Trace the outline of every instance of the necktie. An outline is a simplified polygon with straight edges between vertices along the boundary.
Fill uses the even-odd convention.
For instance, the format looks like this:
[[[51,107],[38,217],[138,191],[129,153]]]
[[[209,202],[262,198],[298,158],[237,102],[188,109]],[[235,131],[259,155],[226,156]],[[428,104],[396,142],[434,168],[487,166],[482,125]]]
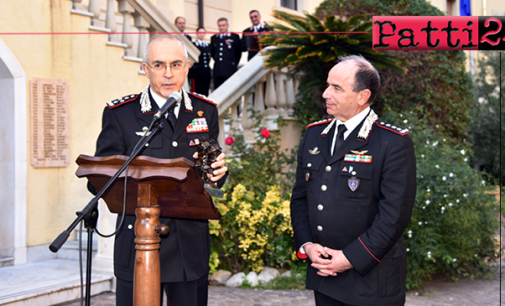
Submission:
[[[177,123],[177,119],[174,113],[175,106],[168,112],[167,116],[167,120],[169,123],[173,131],[175,132],[175,128]]]
[[[339,146],[341,146],[344,141],[344,134],[347,129],[345,125],[346,124],[342,124],[338,125],[338,131],[337,138],[335,142],[335,147],[333,152],[332,155],[338,150]]]

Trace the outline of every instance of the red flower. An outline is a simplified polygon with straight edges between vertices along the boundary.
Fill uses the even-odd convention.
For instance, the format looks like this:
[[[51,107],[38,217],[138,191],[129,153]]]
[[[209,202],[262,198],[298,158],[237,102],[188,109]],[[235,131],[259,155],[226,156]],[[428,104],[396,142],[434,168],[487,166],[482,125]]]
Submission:
[[[269,130],[268,130],[264,128],[261,131],[261,136],[265,138],[266,139],[268,139],[270,135],[270,134]]]
[[[229,146],[233,144],[234,140],[234,138],[230,136],[225,139],[225,144]]]

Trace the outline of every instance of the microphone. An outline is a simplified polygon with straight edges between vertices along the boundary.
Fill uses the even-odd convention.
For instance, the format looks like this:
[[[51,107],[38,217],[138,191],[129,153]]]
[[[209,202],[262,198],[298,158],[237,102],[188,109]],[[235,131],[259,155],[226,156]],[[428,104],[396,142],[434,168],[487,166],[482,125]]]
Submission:
[[[181,94],[178,92],[172,92],[169,97],[169,98],[161,108],[155,113],[154,118],[155,120],[159,120],[168,110],[174,107],[175,107],[176,103],[180,102],[182,98]]]

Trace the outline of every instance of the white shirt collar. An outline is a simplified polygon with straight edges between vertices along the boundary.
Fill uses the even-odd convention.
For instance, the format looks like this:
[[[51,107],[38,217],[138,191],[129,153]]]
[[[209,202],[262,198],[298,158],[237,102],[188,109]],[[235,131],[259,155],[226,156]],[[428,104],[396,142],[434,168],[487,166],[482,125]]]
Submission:
[[[262,22],[261,22],[257,25],[253,25],[253,29],[254,31],[258,31],[260,29],[264,27],[264,23]]]
[[[153,91],[151,87],[149,88],[151,95],[158,106],[158,108],[160,108],[164,105],[167,100],[164,98],[158,95]],[[174,109],[174,113],[176,117],[177,119],[178,117],[180,106],[180,100],[176,105]],[[180,92],[179,92],[179,93],[183,94]]]
[[[343,122],[338,119],[335,120],[337,120],[336,125],[337,123],[335,135],[339,132],[337,132],[338,125],[343,124],[345,125],[347,129],[345,133],[344,134],[344,139],[346,139],[349,134],[365,119],[370,110],[370,107],[368,107],[350,119],[345,122]]]
[[[205,47],[207,44],[207,43],[208,42],[197,39],[196,44],[196,45]]]
[[[334,135],[331,148],[331,155],[333,155],[335,146],[336,139],[338,134],[338,127],[341,123],[345,125],[347,129],[344,133],[343,137],[345,141],[350,134],[365,118],[368,114],[370,110],[370,107],[368,107],[362,111],[350,119],[345,122],[343,122],[336,118],[336,122]]]

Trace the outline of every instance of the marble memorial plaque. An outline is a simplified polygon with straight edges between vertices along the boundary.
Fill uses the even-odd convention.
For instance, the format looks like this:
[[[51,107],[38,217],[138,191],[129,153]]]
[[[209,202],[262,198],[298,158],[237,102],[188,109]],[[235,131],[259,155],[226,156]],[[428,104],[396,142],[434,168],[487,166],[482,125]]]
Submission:
[[[40,78],[34,78],[30,81],[31,97],[30,111],[31,117],[31,165],[36,168],[49,167],[66,167],[70,161],[70,135],[69,112],[69,88],[68,84],[65,80]]]

